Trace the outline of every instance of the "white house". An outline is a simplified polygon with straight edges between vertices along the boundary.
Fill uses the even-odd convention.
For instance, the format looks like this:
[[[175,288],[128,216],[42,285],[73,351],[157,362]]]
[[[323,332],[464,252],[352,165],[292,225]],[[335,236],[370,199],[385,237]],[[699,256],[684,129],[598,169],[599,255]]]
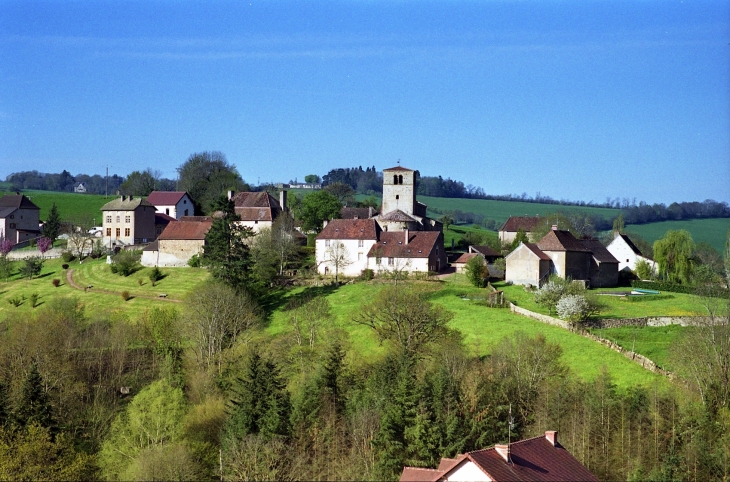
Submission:
[[[192,201],[187,192],[169,191],[153,191],[145,200],[156,207],[156,212],[170,216],[178,220],[184,216],[194,216],[194,209]]]
[[[321,274],[336,274],[350,277],[359,276],[368,266],[368,254],[376,243],[381,230],[378,224],[372,219],[335,219],[328,223],[315,240],[317,270]]]
[[[637,246],[631,240],[628,236],[624,234],[616,233],[614,238],[606,248],[619,262],[618,269],[620,271],[627,270],[634,271],[638,262],[643,260],[647,262],[655,272],[657,268],[655,261],[643,255]]]

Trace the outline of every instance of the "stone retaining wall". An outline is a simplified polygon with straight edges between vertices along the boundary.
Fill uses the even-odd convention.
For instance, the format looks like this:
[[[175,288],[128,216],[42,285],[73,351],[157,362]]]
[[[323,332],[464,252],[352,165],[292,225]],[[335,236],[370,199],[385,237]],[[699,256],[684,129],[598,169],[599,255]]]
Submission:
[[[573,331],[577,334],[596,342],[600,343],[609,348],[619,353],[650,371],[659,374],[673,378],[675,376],[671,373],[658,367],[655,362],[644,356],[634,352],[626,350],[619,345],[609,340],[598,337],[584,330],[580,331],[574,331],[572,326],[568,323],[562,320],[549,316],[533,312],[509,303],[512,312],[534,319],[541,322]],[[644,324],[639,326],[647,326],[648,322],[650,320],[676,319],[676,317],[656,317],[654,318],[638,318],[632,320],[644,320]],[[683,317],[695,320],[703,317]],[[597,320],[600,321],[626,321],[624,320]],[[666,326],[664,325],[649,325],[648,326]]]
[[[591,320],[584,325],[591,328],[617,328],[631,326],[643,326],[656,327],[672,325],[689,326],[710,321],[709,317],[697,316],[684,316],[674,317],[667,316],[663,317],[648,317],[620,319],[605,319]]]

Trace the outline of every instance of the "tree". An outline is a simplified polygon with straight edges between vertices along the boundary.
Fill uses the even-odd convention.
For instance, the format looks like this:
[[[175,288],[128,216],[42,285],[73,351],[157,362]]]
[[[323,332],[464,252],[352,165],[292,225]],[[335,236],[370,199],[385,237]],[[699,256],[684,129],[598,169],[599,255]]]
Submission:
[[[13,246],[13,242],[11,240],[4,237],[0,237],[0,256],[6,257],[8,253],[12,250]]]
[[[27,426],[35,424],[41,427],[51,428],[54,424],[51,406],[44,386],[44,382],[39,372],[36,364],[34,362],[31,366],[22,387],[20,402],[16,410],[16,417],[19,423],[23,426]]]
[[[41,253],[41,258],[52,246],[52,242],[50,238],[45,237],[41,237],[37,239],[36,245],[38,249]]]
[[[92,250],[94,238],[89,235],[89,230],[93,225],[93,220],[88,218],[80,218],[68,224],[66,229],[67,239],[67,245],[70,252],[81,261],[84,255],[89,253]]]
[[[244,292],[238,292],[226,285],[219,282],[206,283],[206,284],[190,293],[185,302],[185,308],[183,318],[185,331],[189,339],[197,361],[200,366],[209,369],[214,365],[221,371],[221,361],[220,356],[223,350],[232,346],[242,334],[251,329],[259,320],[259,308],[251,296]]]
[[[320,178],[318,175],[314,174],[310,174],[305,176],[305,183],[311,184],[315,184],[320,182]]]
[[[49,238],[52,242],[55,242],[59,235],[61,230],[61,224],[60,217],[55,201],[50,210],[47,218],[42,228],[41,232],[43,236]]]
[[[666,233],[665,237],[659,240],[654,243],[654,257],[659,266],[659,273],[672,282],[689,284],[694,263],[693,257],[695,246],[690,233],[685,230],[673,230]]]
[[[160,171],[154,171],[149,168],[144,171],[134,171],[128,175],[124,183],[120,186],[120,190],[124,195],[143,196],[147,196],[156,189],[156,180],[161,177]]]
[[[112,258],[112,263],[110,267],[111,271],[122,276],[127,277],[135,272],[140,267],[141,251],[122,250]]]
[[[219,217],[214,218],[212,225],[205,238],[204,259],[209,266],[213,277],[218,279],[229,286],[237,290],[250,289],[251,273],[253,261],[247,239],[254,236],[252,229],[239,224],[240,216],[235,214],[233,201],[221,196],[216,206],[223,214]]]
[[[450,225],[454,224],[454,220],[452,216],[448,215],[443,215],[437,220],[443,224],[445,230],[448,231]]]
[[[294,213],[301,222],[303,231],[308,232],[312,231],[318,233],[322,230],[324,221],[339,218],[342,205],[334,195],[326,191],[322,190],[307,194],[303,199],[300,207],[298,213]]]
[[[489,274],[487,266],[484,257],[476,255],[467,262],[465,268],[465,273],[467,278],[473,286],[481,288],[485,287],[485,282]]]
[[[424,294],[411,289],[398,289],[393,286],[388,286],[380,291],[372,302],[365,304],[353,319],[357,323],[367,326],[374,330],[381,341],[387,341],[391,343],[401,352],[409,356],[416,354],[427,345],[440,339],[448,333],[447,324],[454,315],[438,305],[433,305],[425,298]]]
[[[619,213],[619,215],[614,219],[613,224],[613,233],[624,234],[625,224],[623,213]]]
[[[33,256],[24,259],[20,270],[23,276],[29,279],[40,274],[43,266],[43,259],[37,256]]]
[[[265,228],[259,231],[253,240],[251,248],[252,256],[255,261],[253,268],[258,279],[266,283],[271,282],[277,275],[282,276],[289,265],[300,252],[300,246],[296,237],[297,232],[294,227],[294,220],[286,213],[282,213],[273,223],[271,228]]]
[[[641,259],[636,263],[635,268],[635,273],[638,278],[642,280],[651,280],[654,276],[654,269],[652,265],[646,259]]]
[[[335,281],[338,282],[338,276],[340,271],[352,264],[350,253],[346,246],[340,240],[331,240],[330,246],[325,249],[324,257],[322,263],[334,269],[335,273]]]
[[[186,162],[177,169],[179,177],[178,190],[187,191],[192,199],[197,213],[212,214],[215,210],[216,201],[228,190],[242,191],[250,189],[241,178],[234,165],[228,163],[224,155],[218,151],[196,153],[190,156]]]
[[[511,250],[513,250],[517,248],[520,244],[521,243],[529,243],[529,239],[527,235],[525,230],[523,228],[519,228],[514,239],[511,244]]]
[[[346,184],[338,182],[332,183],[326,186],[323,190],[329,193],[336,197],[339,203],[344,206],[353,205],[356,203],[355,198],[355,192],[353,188]]]

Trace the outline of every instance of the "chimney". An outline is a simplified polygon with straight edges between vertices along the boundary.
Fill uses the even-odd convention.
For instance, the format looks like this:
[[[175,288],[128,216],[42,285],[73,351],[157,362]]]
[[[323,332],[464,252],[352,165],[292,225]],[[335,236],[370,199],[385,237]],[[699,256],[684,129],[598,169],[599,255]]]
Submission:
[[[232,190],[228,190],[227,195],[227,199],[230,201],[234,195],[234,191]]]
[[[368,218],[372,218],[373,214],[373,208],[374,207],[370,206],[368,208]]]
[[[405,228],[404,232],[405,234],[405,240],[404,245],[407,245],[409,241],[409,232],[408,228]]]
[[[511,463],[510,449],[510,445],[508,444],[505,445],[497,444],[496,443],[495,448],[496,452],[508,463]]]
[[[121,198],[122,201],[126,201],[126,195],[122,195]]]
[[[558,226],[557,224],[553,224],[551,228],[551,230],[555,231],[558,230]]]
[[[323,228],[327,226],[329,221],[326,218],[323,222]]]
[[[287,212],[286,202],[287,200],[287,191],[283,188],[280,192],[280,197],[279,201],[281,208],[283,212]]]
[[[545,434],[546,439],[554,446],[558,446],[558,432],[556,431],[546,431]]]

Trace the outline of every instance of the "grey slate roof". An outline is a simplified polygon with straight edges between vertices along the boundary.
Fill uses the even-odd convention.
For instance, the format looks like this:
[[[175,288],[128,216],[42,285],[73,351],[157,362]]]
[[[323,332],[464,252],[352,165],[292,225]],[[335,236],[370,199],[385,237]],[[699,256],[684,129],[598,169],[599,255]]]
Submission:
[[[101,209],[103,211],[133,211],[141,206],[146,206],[154,208],[154,206],[141,197],[132,196],[128,197],[123,197],[117,198],[105,204]]]

